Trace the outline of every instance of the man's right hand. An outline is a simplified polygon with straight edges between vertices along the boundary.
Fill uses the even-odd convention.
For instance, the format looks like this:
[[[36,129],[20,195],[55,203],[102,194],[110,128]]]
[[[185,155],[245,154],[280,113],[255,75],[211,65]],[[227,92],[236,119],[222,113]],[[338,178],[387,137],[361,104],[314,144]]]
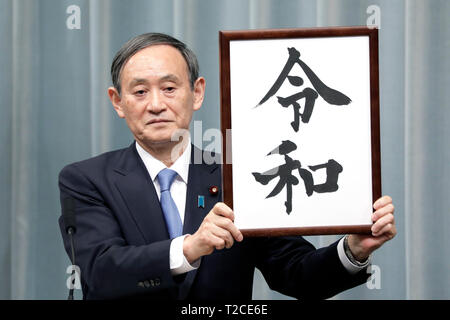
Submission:
[[[239,242],[243,240],[243,235],[234,224],[234,212],[225,204],[219,201],[212,209],[204,219],[198,230],[192,235],[186,236],[183,243],[183,252],[189,263],[192,263],[202,256],[211,254],[215,249],[220,250],[224,248],[231,248],[235,240]]]

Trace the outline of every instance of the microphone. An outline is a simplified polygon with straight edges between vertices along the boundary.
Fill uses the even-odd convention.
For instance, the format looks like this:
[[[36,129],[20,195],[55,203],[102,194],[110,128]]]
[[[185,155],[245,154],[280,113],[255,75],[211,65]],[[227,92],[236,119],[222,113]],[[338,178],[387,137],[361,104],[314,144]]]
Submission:
[[[63,204],[62,213],[65,227],[66,233],[71,234],[76,232],[75,208],[75,202],[73,198],[71,197],[67,197],[63,199]]]
[[[71,197],[65,197],[62,202],[62,215],[65,227],[65,231],[69,236],[70,240],[71,250],[72,265],[75,266],[75,254],[73,236],[76,232],[75,206],[75,200]],[[72,285],[69,289],[69,293],[68,300],[73,300],[73,293],[74,291],[73,286],[73,282]],[[76,273],[74,268],[72,271],[72,277]]]

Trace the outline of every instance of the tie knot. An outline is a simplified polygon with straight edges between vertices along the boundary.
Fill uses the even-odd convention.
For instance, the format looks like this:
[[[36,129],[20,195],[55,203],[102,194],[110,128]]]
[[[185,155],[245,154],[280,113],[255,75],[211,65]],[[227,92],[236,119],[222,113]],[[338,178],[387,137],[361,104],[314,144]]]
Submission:
[[[177,172],[173,170],[167,168],[162,170],[161,170],[157,176],[158,181],[160,185],[161,192],[166,191],[168,191],[176,176],[177,176]]]

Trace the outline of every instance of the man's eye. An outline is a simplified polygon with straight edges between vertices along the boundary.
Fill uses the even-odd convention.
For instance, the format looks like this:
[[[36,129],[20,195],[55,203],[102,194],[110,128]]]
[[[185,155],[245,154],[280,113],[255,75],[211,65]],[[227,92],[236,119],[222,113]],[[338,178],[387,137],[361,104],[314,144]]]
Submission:
[[[168,92],[172,92],[176,89],[173,87],[168,87],[164,89],[166,90],[164,91]]]
[[[139,90],[134,93],[137,95],[141,95],[145,94],[145,90]]]

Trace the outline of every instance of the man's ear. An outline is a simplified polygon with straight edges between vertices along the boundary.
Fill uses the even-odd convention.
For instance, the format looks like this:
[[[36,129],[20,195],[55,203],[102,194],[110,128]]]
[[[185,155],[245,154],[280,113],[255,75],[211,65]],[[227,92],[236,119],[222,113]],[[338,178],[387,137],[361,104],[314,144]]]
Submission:
[[[194,111],[196,111],[200,109],[202,105],[204,98],[206,82],[204,78],[203,77],[199,77],[195,82],[194,87],[193,94],[194,92],[194,100],[193,107]]]
[[[124,118],[125,116],[121,106],[121,98],[119,93],[115,87],[109,87],[108,90],[108,95],[117,113],[120,118]]]

